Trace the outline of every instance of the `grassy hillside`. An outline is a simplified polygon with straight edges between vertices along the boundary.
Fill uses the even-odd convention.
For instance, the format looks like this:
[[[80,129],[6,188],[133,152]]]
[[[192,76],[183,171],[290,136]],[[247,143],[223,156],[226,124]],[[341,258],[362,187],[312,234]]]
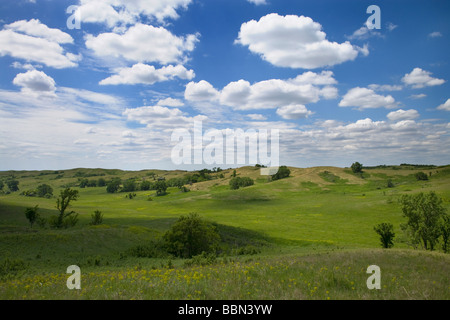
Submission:
[[[349,260],[355,260],[355,266],[365,263],[367,259],[358,260],[352,250],[364,256],[374,253],[377,257],[369,264],[377,264],[377,260],[386,259],[388,268],[401,268],[393,265],[396,258],[405,257],[404,264],[422,265],[424,259],[436,259],[445,262],[433,271],[437,278],[429,281],[440,281],[439,289],[428,297],[436,297],[449,291],[449,255],[411,251],[399,227],[404,220],[397,200],[400,195],[434,190],[444,201],[444,206],[450,210],[450,167],[391,166],[387,167],[365,168],[363,175],[353,174],[350,169],[330,167],[292,168],[290,178],[271,182],[254,167],[236,168],[236,175],[255,179],[255,185],[237,190],[230,190],[229,183],[233,170],[211,173],[212,180],[187,185],[191,192],[182,192],[177,188],[169,188],[166,196],[156,196],[156,191],[136,191],[136,197],[130,200],[125,193],[108,194],[105,187],[78,188],[79,179],[104,179],[108,181],[114,178],[144,180],[180,178],[192,173],[181,171],[146,170],[137,172],[99,169],[78,169],[59,171],[28,171],[0,172],[0,181],[12,176],[20,182],[19,191],[8,194],[0,194],[0,263],[16,261],[18,267],[9,269],[0,274],[0,297],[48,298],[52,291],[42,291],[38,288],[28,291],[19,290],[20,285],[51,273],[63,278],[66,267],[74,264],[93,275],[83,297],[94,298],[117,298],[117,290],[129,292],[123,298],[155,298],[149,294],[133,294],[137,289],[132,285],[127,289],[120,284],[110,294],[100,290],[96,279],[106,272],[118,276],[132,270],[157,270],[172,273],[168,267],[175,266],[176,272],[189,273],[191,269],[184,267],[185,261],[165,257],[151,258],[138,258],[128,253],[138,246],[147,244],[161,237],[179,216],[194,212],[216,224],[228,249],[255,247],[257,252],[243,251],[244,255],[228,254],[218,258],[212,268],[216,268],[220,278],[225,276],[230,265],[250,266],[259,261],[267,267],[255,276],[260,281],[270,281],[270,266],[279,261],[285,262],[292,275],[304,272],[305,262],[312,258],[311,278],[324,265],[341,268]],[[40,216],[48,217],[56,214],[56,197],[61,189],[68,186],[78,190],[81,196],[70,208],[79,214],[79,222],[74,228],[59,230],[35,227],[30,228],[24,214],[25,208],[38,205]],[[164,298],[208,298],[247,298],[245,294],[227,291],[217,296],[195,287],[188,286],[170,291]],[[396,234],[394,251],[372,250],[379,247],[379,239],[372,227],[381,222],[393,223]],[[351,291],[344,293],[337,291],[329,298],[425,298],[420,292],[418,282],[415,288],[416,294],[393,291],[389,294],[371,295],[362,291],[355,297]],[[20,195],[22,191],[34,189],[42,183],[52,185],[55,197],[47,199]],[[297,293],[280,294],[279,298],[296,299],[296,295],[312,298],[304,286],[296,286]],[[91,213],[99,209],[104,215],[104,223],[98,226],[90,226]],[[249,298],[269,298],[269,286],[264,292],[252,293]],[[417,181],[414,175],[421,170],[429,176],[428,181]],[[61,293],[57,296],[70,299],[70,293]],[[368,276],[364,273],[358,274],[357,281]],[[202,282],[204,286],[219,285],[218,283]],[[394,187],[388,188],[387,181],[392,180]],[[324,292],[315,298],[328,298]],[[291,258],[296,261],[293,265],[286,262]],[[203,292],[195,297],[192,290]],[[419,275],[424,277],[428,270]],[[357,283],[364,287],[366,282]]]

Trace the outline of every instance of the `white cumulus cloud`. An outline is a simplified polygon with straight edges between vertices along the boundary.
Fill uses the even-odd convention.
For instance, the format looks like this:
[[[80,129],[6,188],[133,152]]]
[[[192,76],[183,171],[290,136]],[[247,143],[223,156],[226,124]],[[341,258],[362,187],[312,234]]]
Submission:
[[[340,43],[330,41],[326,39],[326,34],[322,30],[322,26],[308,17],[292,15],[283,16],[273,13],[263,17],[258,21],[252,20],[241,25],[241,28],[236,43],[247,46],[251,52],[258,54],[265,60],[276,66],[283,67],[312,69],[327,66],[331,66],[355,59],[358,55],[359,50],[348,42]]]
[[[53,78],[45,74],[43,71],[32,70],[25,73],[21,73],[16,76],[13,81],[13,84],[22,87],[22,91],[29,93],[40,95],[41,94],[45,94],[54,95],[55,89],[55,82]]]
[[[438,106],[437,109],[440,110],[450,111],[450,100],[449,98],[446,102]]]
[[[394,108],[397,104],[394,99],[391,95],[385,96],[379,95],[375,93],[372,89],[356,87],[357,88],[350,89],[347,93],[343,98],[339,104],[340,107],[354,107],[360,110],[374,108]]]
[[[191,80],[195,75],[193,70],[187,70],[184,66],[180,65],[172,66],[174,65],[165,66],[157,70],[154,66],[138,63],[129,68],[122,68],[117,70],[117,74],[111,76],[105,79],[100,82],[101,85],[111,85],[128,84],[132,85],[137,84],[146,84],[151,85],[157,82],[161,82],[171,80],[178,78],[186,80]]]
[[[420,68],[414,68],[412,72],[408,74],[404,74],[406,75],[402,78],[402,81],[407,85],[412,86],[412,88],[422,88],[430,86],[434,86],[441,85],[446,82],[446,81],[442,79],[434,78],[430,75],[433,73],[426,71]]]
[[[387,118],[392,121],[396,121],[409,120],[415,119],[419,117],[420,116],[417,110],[412,109],[408,110],[399,109],[399,110],[391,112],[387,115]]]
[[[169,31],[162,27],[156,27],[139,23],[129,28],[124,34],[112,33],[103,33],[97,36],[87,35],[85,44],[87,48],[92,50],[98,56],[103,57],[124,58],[125,60],[144,63],[145,62],[155,62],[163,64],[176,63],[182,63],[187,59],[186,54],[190,52],[195,48],[195,44],[198,40],[198,34],[192,34],[185,37],[179,37],[174,35]]]

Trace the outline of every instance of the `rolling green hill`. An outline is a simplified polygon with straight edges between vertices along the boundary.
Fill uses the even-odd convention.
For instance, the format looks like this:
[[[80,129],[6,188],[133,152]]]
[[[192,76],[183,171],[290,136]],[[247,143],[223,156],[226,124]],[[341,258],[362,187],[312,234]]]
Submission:
[[[136,195],[132,200],[127,197],[128,193],[106,193],[106,187],[79,188],[80,179],[97,180],[101,178],[108,181],[114,178],[133,179],[137,182],[186,177],[192,172],[147,170],[137,172],[99,169],[79,169],[52,171],[16,171],[0,172],[0,182],[12,178],[19,181],[19,191],[0,194],[0,264],[0,298],[51,298],[51,291],[42,291],[31,283],[32,291],[19,290],[20,283],[27,283],[51,273],[56,277],[67,277],[64,273],[68,265],[78,265],[92,277],[84,297],[96,299],[115,299],[120,290],[129,290],[123,298],[154,299],[154,294],[133,294],[135,287],[128,281],[125,288],[115,282],[108,294],[100,290],[96,275],[114,273],[115,281],[128,270],[153,270],[188,273],[196,267],[186,266],[186,260],[163,257],[141,258],[129,254],[135,247],[157,241],[179,216],[194,212],[216,224],[228,250],[213,263],[212,270],[224,277],[230,265],[253,266],[259,262],[267,267],[255,276],[258,281],[271,280],[270,266],[293,259],[300,267],[296,267],[281,278],[304,272],[304,262],[310,258],[314,267],[340,268],[352,258],[360,264],[371,259],[357,259],[358,254],[367,257],[371,251],[382,261],[388,261],[390,271],[401,267],[392,265],[398,258],[401,263],[422,265],[423,258],[447,262],[436,264],[432,281],[442,281],[430,298],[449,298],[449,255],[412,250],[399,225],[405,221],[397,200],[403,194],[434,191],[443,199],[445,208],[450,209],[450,166],[438,167],[419,167],[404,165],[365,168],[363,174],[354,174],[350,169],[333,167],[291,168],[291,177],[271,182],[254,167],[244,167],[236,169],[237,176],[254,178],[255,185],[237,190],[230,190],[229,183],[234,169],[210,173],[211,180],[186,185],[190,192],[182,192],[176,187],[169,188],[166,196],[156,196],[156,191],[133,191]],[[79,223],[73,228],[57,230],[35,226],[31,229],[23,213],[27,207],[39,206],[39,213],[44,219],[56,214],[56,197],[65,186],[79,190],[80,198],[71,204],[71,209],[79,213]],[[414,279],[406,279],[404,285],[413,285],[415,294],[389,288],[389,295],[364,293],[364,283],[353,290],[336,279],[337,288],[330,281],[317,296],[311,295],[307,286],[298,286],[296,293],[281,295],[273,298],[297,299],[296,294],[304,298],[350,298],[356,289],[359,298],[425,298]],[[259,294],[248,295],[229,291],[217,295],[189,286],[176,286],[164,298],[227,298],[234,299],[270,297],[271,286],[264,284]],[[372,228],[382,222],[392,222],[396,234],[394,249],[372,251],[380,247],[378,236]],[[36,189],[39,184],[49,184],[54,190],[52,198],[42,198],[20,195],[23,191]],[[98,209],[104,214],[103,224],[90,227],[91,214]],[[414,174],[420,171],[425,172],[430,178],[426,181],[418,181]],[[319,271],[311,269],[308,274],[310,286]],[[64,298],[72,298],[71,293],[63,293],[64,288],[57,294]],[[421,270],[419,276],[427,278],[427,271]],[[358,281],[367,276],[364,272],[356,277]],[[213,284],[202,281],[205,288]],[[394,187],[387,187],[390,179]],[[247,252],[244,248],[257,248]],[[329,293],[336,289],[335,296]]]

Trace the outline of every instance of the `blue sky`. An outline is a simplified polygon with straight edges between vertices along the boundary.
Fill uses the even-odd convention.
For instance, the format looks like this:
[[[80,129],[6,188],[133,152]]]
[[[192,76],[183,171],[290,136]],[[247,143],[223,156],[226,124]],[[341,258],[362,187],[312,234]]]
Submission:
[[[449,1],[374,1],[200,0],[30,0],[2,1],[0,6],[0,170],[20,169],[65,169],[77,167],[95,167],[129,169],[194,169],[200,166],[176,165],[171,161],[171,133],[178,128],[192,129],[194,120],[202,120],[205,129],[280,129],[280,163],[300,167],[329,165],[348,166],[356,160],[366,165],[412,163],[450,164],[450,158],[450,68],[449,64],[450,6]],[[365,11],[371,4],[380,7],[381,29],[369,29],[365,23],[371,15]],[[81,27],[72,30],[67,23],[71,16],[66,10],[73,5]]]

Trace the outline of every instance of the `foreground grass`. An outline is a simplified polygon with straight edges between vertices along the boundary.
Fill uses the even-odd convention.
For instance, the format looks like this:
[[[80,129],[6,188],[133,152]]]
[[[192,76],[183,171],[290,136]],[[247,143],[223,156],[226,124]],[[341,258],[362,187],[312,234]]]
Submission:
[[[290,255],[257,258],[253,261],[223,261],[214,265],[204,266],[147,269],[138,266],[126,269],[92,271],[81,274],[81,290],[68,290],[66,286],[68,274],[55,274],[27,276],[12,280],[0,282],[0,299],[147,299],[151,300],[160,299],[240,300],[247,299],[260,300],[271,299],[278,300],[393,299],[430,299],[435,300],[450,299],[450,263],[450,257],[444,254],[407,250],[357,250],[311,254],[306,256]],[[367,267],[374,264],[381,268],[381,290],[369,290],[365,284],[370,275],[366,273]]]

